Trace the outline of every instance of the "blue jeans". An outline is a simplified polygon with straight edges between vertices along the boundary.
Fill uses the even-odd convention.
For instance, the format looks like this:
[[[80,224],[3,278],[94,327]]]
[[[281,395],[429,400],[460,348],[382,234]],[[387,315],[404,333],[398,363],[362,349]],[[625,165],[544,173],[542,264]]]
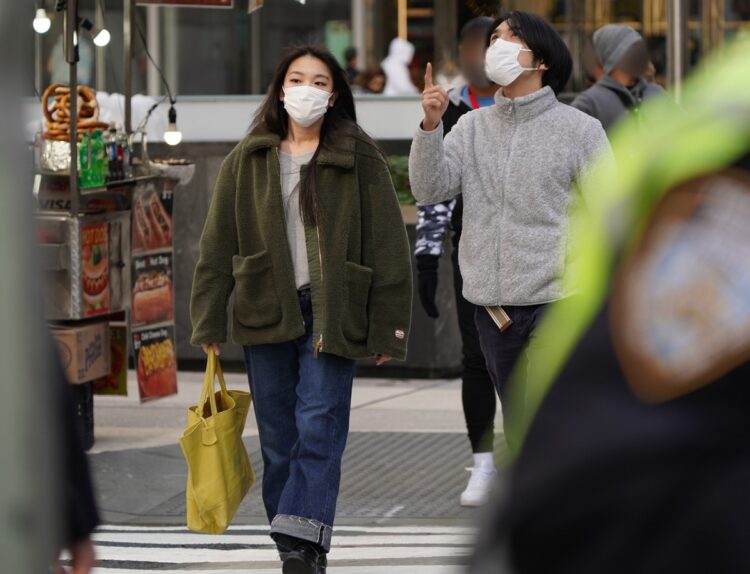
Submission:
[[[313,359],[312,322],[312,308],[310,291],[300,291],[300,303],[306,327],[306,334],[296,340],[277,344],[246,346],[244,350],[264,463],[263,500],[271,527],[271,535],[284,535],[314,543],[329,552],[340,482],[342,458],[348,435],[355,361],[321,352],[317,359]]]

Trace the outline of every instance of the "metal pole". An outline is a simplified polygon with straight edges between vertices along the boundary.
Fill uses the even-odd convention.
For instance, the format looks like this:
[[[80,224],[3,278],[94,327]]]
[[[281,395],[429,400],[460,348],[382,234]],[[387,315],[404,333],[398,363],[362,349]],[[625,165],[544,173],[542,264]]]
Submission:
[[[455,0],[435,0],[434,5],[434,41],[433,66],[442,67],[449,60],[455,61],[457,56],[457,40],[458,36],[457,21],[457,6]]]
[[[44,44],[42,34],[35,33],[35,88],[40,97],[44,91],[43,84],[44,55],[43,50]]]
[[[97,48],[95,51],[96,77],[96,87],[97,91],[107,92],[106,81],[106,56],[107,50]],[[95,0],[95,27],[100,30],[105,27],[103,0]]]
[[[164,47],[162,60],[164,64],[162,68],[167,78],[168,84],[177,92],[179,88],[178,63],[178,45],[179,41],[178,30],[178,9],[174,7],[165,7],[160,8],[162,12],[163,47]]]
[[[405,40],[408,39],[408,11],[407,0],[398,0],[397,7],[398,31],[398,37]]]
[[[147,32],[148,45],[152,56],[157,63],[163,68],[161,51],[160,32],[161,27],[160,8],[157,6],[147,6],[146,10]],[[155,66],[149,66],[147,74],[147,93],[151,96],[157,96],[163,93],[163,88],[160,76]]]
[[[682,80],[684,76],[686,65],[687,21],[687,8],[685,0],[669,0],[668,4],[667,21],[668,26],[667,35],[667,55],[668,79],[676,101],[681,102]]]
[[[132,93],[132,71],[133,49],[132,19],[135,17],[134,0],[124,0],[123,7],[123,42],[124,64],[123,68],[124,72],[124,97],[125,101],[124,120],[124,127],[128,134],[132,133],[132,109],[131,105]]]
[[[262,10],[259,10],[249,15],[250,21],[251,63],[251,93],[258,94],[265,92],[265,86],[262,85],[263,72],[262,67],[262,56],[261,52],[262,48],[261,36],[262,28],[261,24]]]
[[[366,52],[365,29],[366,25],[365,6],[365,0],[351,0],[352,43],[357,50],[360,68],[364,68],[369,66],[368,59]]]
[[[69,186],[71,201],[71,211],[73,216],[77,217],[79,212],[78,167],[78,134],[77,127],[78,115],[77,94],[78,90],[77,77],[78,45],[77,47],[78,36],[77,32],[78,26],[78,0],[67,0],[67,7],[64,30],[65,38],[66,60],[70,66],[70,74],[69,85],[71,93],[70,138],[70,152],[71,156]]]

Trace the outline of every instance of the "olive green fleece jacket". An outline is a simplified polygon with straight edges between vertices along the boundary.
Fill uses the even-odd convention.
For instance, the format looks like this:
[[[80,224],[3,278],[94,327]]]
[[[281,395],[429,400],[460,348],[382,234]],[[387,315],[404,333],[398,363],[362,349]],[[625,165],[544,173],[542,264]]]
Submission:
[[[313,345],[320,351],[354,359],[381,354],[405,360],[411,315],[412,284],[409,243],[387,163],[373,144],[346,134],[336,138],[335,149],[322,149],[317,160],[318,227],[306,227],[305,234],[310,269],[313,310]],[[232,333],[234,342],[241,345],[276,344],[300,337],[306,333],[297,295],[292,258],[286,234],[277,135],[247,135],[225,159],[220,170],[200,243],[200,257],[195,271],[190,308],[193,327],[192,344],[223,343],[227,338],[227,309],[230,293],[235,292]]]

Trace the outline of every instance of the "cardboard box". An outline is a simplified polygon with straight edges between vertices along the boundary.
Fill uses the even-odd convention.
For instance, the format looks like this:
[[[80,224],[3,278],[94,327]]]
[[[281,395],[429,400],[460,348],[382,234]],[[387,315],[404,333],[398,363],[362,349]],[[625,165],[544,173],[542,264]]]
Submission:
[[[88,382],[101,377],[109,375],[111,367],[110,332],[108,321],[83,325],[79,327],[67,328],[53,328],[52,333],[58,345],[62,363],[65,369],[69,382],[77,384]]]
[[[110,395],[127,396],[128,354],[128,331],[127,324],[123,323],[110,323],[110,329],[111,371],[109,375],[93,381],[93,390],[95,395]]]

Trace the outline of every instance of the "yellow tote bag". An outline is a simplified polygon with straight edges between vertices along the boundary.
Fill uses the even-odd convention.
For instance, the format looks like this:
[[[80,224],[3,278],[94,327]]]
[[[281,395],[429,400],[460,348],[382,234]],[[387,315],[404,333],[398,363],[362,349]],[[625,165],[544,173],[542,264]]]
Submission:
[[[199,403],[188,408],[188,425],[179,441],[188,466],[188,477],[186,491],[187,525],[190,530],[220,535],[226,530],[245,495],[256,479],[241,437],[251,401],[250,392],[227,390],[222,371],[215,353],[211,350],[208,356],[206,373]],[[214,392],[214,381],[218,376],[220,389]]]

